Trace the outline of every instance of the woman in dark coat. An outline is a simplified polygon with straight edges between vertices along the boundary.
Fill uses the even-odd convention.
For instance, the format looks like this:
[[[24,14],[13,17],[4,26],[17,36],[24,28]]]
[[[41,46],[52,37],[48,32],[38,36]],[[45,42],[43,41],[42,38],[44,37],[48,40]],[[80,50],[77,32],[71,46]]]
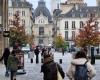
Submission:
[[[42,66],[41,67],[41,73],[42,71],[44,75],[43,79],[46,80],[57,80],[57,69],[58,69],[63,79],[65,76],[64,72],[62,68],[58,63],[54,62],[53,58],[48,54],[44,56],[44,61]]]
[[[3,54],[3,55],[0,59],[0,61],[4,60],[4,63],[6,68],[6,72],[5,76],[6,76],[10,75],[8,74],[7,61],[10,54],[10,52],[9,48],[5,48]]]

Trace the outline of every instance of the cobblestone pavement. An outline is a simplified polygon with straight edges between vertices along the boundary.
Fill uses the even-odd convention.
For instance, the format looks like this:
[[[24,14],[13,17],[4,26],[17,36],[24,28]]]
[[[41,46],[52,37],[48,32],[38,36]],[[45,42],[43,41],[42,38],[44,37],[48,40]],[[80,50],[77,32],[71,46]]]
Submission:
[[[29,55],[25,54],[25,68],[26,74],[17,75],[17,80],[44,80],[42,79],[43,75],[44,74],[40,73],[41,65],[41,58],[40,57],[42,56],[39,56],[39,62],[40,60],[39,64],[35,64],[35,55],[34,58],[33,63],[30,63],[30,59],[29,61],[28,56]],[[66,53],[63,57],[61,53],[55,52],[54,57],[55,61],[58,62],[59,62],[59,59],[62,59],[63,60],[62,64],[60,64],[64,70],[65,74],[68,68],[68,64],[69,65],[72,58],[70,53]],[[97,73],[93,80],[100,80],[100,75],[99,77],[100,73],[100,60],[96,60],[96,64],[94,65],[97,72]],[[5,68],[3,64],[0,64],[0,80],[10,80],[10,78],[8,77],[3,76],[5,75]],[[68,79],[66,76],[64,80],[68,80]]]

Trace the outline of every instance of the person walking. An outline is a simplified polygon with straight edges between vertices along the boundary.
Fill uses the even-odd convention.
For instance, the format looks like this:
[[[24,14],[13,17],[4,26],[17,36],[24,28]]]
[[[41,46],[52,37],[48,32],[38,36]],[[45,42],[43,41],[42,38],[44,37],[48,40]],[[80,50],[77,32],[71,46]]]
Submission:
[[[45,47],[43,48],[42,48],[41,52],[42,50],[41,55],[42,56],[44,56],[46,51],[47,51],[46,47]]]
[[[63,47],[62,50],[62,55],[64,55],[64,51],[65,52]]]
[[[39,51],[40,53],[38,46],[36,46],[36,50],[35,48],[34,52],[36,56],[36,64],[39,63]]]
[[[30,62],[33,63],[33,61],[34,53],[32,49],[28,52],[28,57],[30,58]]]
[[[7,65],[7,61],[10,54],[10,52],[9,48],[5,48],[3,54],[3,55],[0,59],[0,61],[4,60],[4,62],[6,70],[5,76],[8,77],[9,75]]]
[[[78,51],[75,56],[75,60],[74,58],[71,62],[71,65],[70,65],[68,70],[66,74],[68,76],[69,80],[90,80],[95,76],[96,72],[94,68],[90,63],[90,62],[87,57],[85,52],[83,51]]]
[[[41,67],[41,72],[43,72],[44,76],[43,75],[43,80],[58,80],[57,77],[57,71],[58,69],[60,73],[63,79],[64,79],[65,75],[63,69],[62,68],[58,63],[54,62],[54,61],[50,55],[51,54],[48,54],[44,56],[44,61]]]
[[[16,56],[16,51],[14,49],[9,56],[8,59],[7,63],[7,67],[8,67],[11,73],[10,77],[11,79],[9,80],[16,80],[16,73],[18,69],[19,60],[18,59]]]

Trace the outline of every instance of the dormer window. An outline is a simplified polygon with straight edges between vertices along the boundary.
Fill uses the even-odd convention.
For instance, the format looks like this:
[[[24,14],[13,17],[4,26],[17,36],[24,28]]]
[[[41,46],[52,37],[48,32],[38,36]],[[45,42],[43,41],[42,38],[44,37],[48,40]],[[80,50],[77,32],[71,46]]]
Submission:
[[[75,13],[72,13],[72,17],[75,17]]]
[[[80,13],[80,17],[83,17],[83,15],[84,14]]]
[[[88,12],[88,9],[85,11]]]
[[[40,19],[38,23],[44,23],[45,22],[44,19]]]

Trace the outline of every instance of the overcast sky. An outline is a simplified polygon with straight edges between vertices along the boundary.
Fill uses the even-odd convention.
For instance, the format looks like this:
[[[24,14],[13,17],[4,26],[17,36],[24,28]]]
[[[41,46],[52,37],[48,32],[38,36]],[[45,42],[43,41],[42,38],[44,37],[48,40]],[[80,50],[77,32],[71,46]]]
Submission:
[[[96,6],[96,0],[84,0],[84,3],[85,1],[88,5],[89,6]],[[26,0],[33,4],[33,8],[36,8],[39,0]],[[46,4],[49,9],[50,7],[50,0],[43,0],[46,1]],[[59,0],[62,2],[67,1],[65,0]]]

